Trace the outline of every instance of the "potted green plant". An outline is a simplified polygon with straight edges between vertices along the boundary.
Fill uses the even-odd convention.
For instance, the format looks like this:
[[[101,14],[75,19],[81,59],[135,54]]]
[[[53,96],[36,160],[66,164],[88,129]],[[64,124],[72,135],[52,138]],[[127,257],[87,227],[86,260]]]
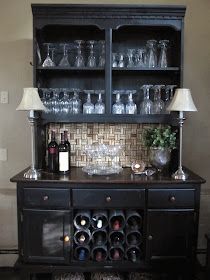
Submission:
[[[165,126],[167,127],[163,127],[149,128],[144,131],[143,137],[145,146],[149,148],[149,157],[150,163],[158,169],[158,171],[162,171],[163,167],[167,165],[169,163],[171,155],[171,150],[176,148],[176,136],[177,132],[172,130],[170,126]]]

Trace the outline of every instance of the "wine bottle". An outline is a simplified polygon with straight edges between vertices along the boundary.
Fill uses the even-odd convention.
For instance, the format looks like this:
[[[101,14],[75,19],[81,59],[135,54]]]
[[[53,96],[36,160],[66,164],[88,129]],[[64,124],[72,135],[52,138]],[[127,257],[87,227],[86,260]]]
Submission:
[[[93,213],[91,223],[93,227],[93,228],[98,229],[102,229],[106,227],[107,227],[108,223],[108,220],[107,211],[103,210],[97,210],[93,211]]]
[[[105,261],[107,258],[107,248],[104,244],[103,246],[94,246],[92,250],[91,255],[92,259],[98,262]]]
[[[85,245],[89,243],[90,241],[90,237],[91,235],[89,230],[77,230],[74,234],[74,242],[78,245]]]
[[[75,214],[74,221],[74,226],[78,229],[86,229],[90,227],[90,211],[86,210],[87,211],[79,211]]]
[[[51,140],[48,145],[48,171],[54,173],[58,171],[58,145],[56,141],[55,140],[55,131],[51,131]]]
[[[110,260],[115,260],[113,261],[122,260],[124,256],[124,250],[123,246],[119,245],[117,246],[111,246],[109,250],[109,256]]]
[[[142,241],[142,235],[139,231],[135,230],[127,230],[126,233],[126,241],[127,245],[134,245],[138,246]]]
[[[92,241],[94,245],[99,245],[97,246],[103,245],[107,243],[107,231],[105,230],[95,230],[94,232],[93,230],[92,237]]]
[[[126,253],[127,259],[135,263],[135,262],[139,261],[141,255],[141,251],[140,251],[139,247],[135,246],[131,246],[127,248]]]
[[[133,210],[130,210],[126,211],[126,223],[127,227],[129,227],[131,229],[137,229],[141,228],[142,224],[142,217],[137,211]]]
[[[70,158],[71,160],[71,148],[70,143],[68,139],[68,131],[65,130],[64,133],[64,143],[67,147],[69,152],[69,169],[71,165],[70,162],[71,164]]]
[[[64,133],[61,133],[61,142],[58,147],[59,163],[59,172],[65,174],[69,172],[69,150],[66,144],[65,145],[64,137]]]
[[[90,254],[90,250],[89,246],[85,245],[87,246],[79,246],[75,248],[75,252],[74,253],[75,259],[76,259],[80,261],[84,261],[88,259],[89,259]]]
[[[113,245],[120,245],[124,243],[125,239],[125,235],[123,231],[124,230],[118,231],[112,230],[109,234],[109,242]]]
[[[111,210],[110,212],[109,221],[109,225],[112,230],[120,230],[124,228],[125,224],[125,218],[124,214],[122,210]]]

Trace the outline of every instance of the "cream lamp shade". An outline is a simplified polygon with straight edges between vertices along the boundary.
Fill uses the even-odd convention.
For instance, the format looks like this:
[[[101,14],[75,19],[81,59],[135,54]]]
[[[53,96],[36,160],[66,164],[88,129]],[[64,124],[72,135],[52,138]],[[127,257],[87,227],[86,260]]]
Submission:
[[[183,111],[181,112],[188,111],[197,111],[197,108],[196,108],[192,98],[190,90],[185,88],[178,88],[177,90],[176,88],[175,94],[170,104],[167,109],[169,111]]]
[[[23,96],[21,101],[19,105],[16,109],[16,110],[25,111],[31,111],[29,110],[38,111],[46,111],[47,109],[43,104],[40,98],[38,93],[38,89],[36,88],[24,88]]]

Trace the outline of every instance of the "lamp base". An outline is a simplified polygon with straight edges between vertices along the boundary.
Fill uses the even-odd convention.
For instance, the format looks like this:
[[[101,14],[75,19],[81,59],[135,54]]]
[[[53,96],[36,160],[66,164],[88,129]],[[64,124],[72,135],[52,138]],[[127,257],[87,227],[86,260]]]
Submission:
[[[188,174],[185,173],[182,169],[183,168],[179,168],[173,175],[172,173],[172,178],[178,180],[186,180],[188,178]]]
[[[27,172],[24,173],[24,178],[37,180],[41,175],[40,171],[39,171],[34,168],[30,168]]]

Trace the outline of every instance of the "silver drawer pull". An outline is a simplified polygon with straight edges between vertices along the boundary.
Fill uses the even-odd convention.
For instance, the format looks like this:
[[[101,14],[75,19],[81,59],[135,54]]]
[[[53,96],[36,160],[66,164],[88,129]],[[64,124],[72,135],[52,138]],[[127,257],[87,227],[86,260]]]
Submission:
[[[170,196],[169,199],[169,201],[173,203],[173,202],[177,201],[176,200],[175,196]]]
[[[110,202],[111,201],[111,197],[109,196],[107,196],[106,199],[107,202]]]
[[[46,202],[49,198],[49,196],[45,195],[43,197],[44,202],[45,200]]]
[[[149,234],[148,239],[150,242],[153,238],[153,236],[151,235],[150,236]]]

